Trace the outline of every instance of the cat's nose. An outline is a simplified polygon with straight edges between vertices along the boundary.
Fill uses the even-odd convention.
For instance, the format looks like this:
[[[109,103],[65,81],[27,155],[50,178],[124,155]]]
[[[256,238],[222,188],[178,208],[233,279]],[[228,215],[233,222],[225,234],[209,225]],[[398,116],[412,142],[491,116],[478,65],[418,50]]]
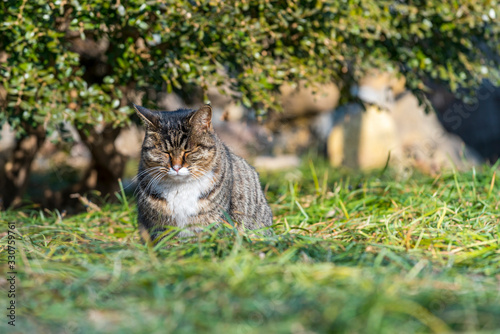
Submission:
[[[177,172],[181,169],[181,166],[179,165],[173,165],[172,168],[173,169]]]

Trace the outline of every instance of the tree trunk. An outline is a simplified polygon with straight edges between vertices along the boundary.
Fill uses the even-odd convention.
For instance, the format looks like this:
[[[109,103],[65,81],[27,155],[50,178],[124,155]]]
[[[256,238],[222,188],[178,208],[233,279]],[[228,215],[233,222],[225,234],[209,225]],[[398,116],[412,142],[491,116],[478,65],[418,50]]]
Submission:
[[[118,178],[122,178],[127,160],[127,157],[121,154],[117,149],[115,145],[115,141],[121,130],[120,128],[114,128],[110,125],[106,125],[102,132],[98,132],[93,128],[89,127],[78,131],[81,137],[82,141],[86,144],[90,151],[92,156],[92,162],[83,179],[78,188],[74,188],[75,192],[81,193],[90,190],[95,190],[99,191],[101,195],[111,194],[119,190]]]
[[[16,144],[12,154],[0,168],[0,209],[19,206],[21,202],[28,185],[28,181],[31,170],[31,165],[37,153],[44,142],[46,137],[45,129],[41,125],[36,128],[27,129],[28,135],[16,141]]]

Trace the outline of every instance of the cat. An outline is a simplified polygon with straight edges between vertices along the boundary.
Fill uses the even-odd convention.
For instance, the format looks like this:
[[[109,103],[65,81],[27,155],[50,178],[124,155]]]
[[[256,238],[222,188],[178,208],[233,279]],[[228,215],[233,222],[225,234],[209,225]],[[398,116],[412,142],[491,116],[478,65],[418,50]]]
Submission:
[[[137,179],[138,184],[137,193],[138,221],[141,231],[148,231],[152,241],[164,232],[165,226],[174,226],[182,229],[178,236],[185,237],[194,235],[203,228],[213,223],[227,222],[235,225],[240,229],[257,229],[272,225],[273,219],[272,212],[262,191],[257,172],[242,158],[233,153],[218,137],[212,126],[212,109],[210,105],[204,105],[199,110],[181,109],[174,111],[153,111],[140,106],[134,105],[137,113],[145,124],[146,132],[141,151],[141,157]]]

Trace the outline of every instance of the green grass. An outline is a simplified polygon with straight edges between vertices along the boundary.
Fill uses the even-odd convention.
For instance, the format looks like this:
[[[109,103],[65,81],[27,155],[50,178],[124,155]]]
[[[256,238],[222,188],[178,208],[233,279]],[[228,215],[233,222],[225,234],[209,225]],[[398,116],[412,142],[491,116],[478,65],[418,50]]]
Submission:
[[[2,245],[7,242],[7,222],[16,222],[18,283],[16,331],[27,333],[198,333],[318,333],[335,332],[358,333],[500,333],[500,197],[495,168],[479,168],[474,172],[448,173],[435,177],[415,176],[406,180],[398,180],[391,172],[362,175],[328,169],[323,163],[310,163],[299,170],[261,176],[275,216],[274,236],[267,237],[251,234],[240,234],[226,227],[204,232],[192,241],[170,239],[156,246],[143,244],[140,240],[133,201],[122,196],[120,204],[97,203],[100,209],[72,216],[30,208],[2,213]],[[2,276],[2,300],[6,300],[6,285]],[[7,326],[3,315],[0,331]]]

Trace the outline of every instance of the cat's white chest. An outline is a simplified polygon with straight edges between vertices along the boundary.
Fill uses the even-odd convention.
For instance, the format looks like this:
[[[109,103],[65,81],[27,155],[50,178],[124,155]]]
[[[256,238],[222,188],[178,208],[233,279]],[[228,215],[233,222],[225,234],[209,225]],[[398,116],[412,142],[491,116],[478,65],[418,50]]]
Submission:
[[[190,217],[198,214],[199,210],[199,200],[200,196],[209,191],[213,183],[213,173],[209,172],[197,180],[192,180],[185,182],[166,182],[160,185],[163,198],[166,200],[170,213],[178,228],[184,228],[188,225]]]

